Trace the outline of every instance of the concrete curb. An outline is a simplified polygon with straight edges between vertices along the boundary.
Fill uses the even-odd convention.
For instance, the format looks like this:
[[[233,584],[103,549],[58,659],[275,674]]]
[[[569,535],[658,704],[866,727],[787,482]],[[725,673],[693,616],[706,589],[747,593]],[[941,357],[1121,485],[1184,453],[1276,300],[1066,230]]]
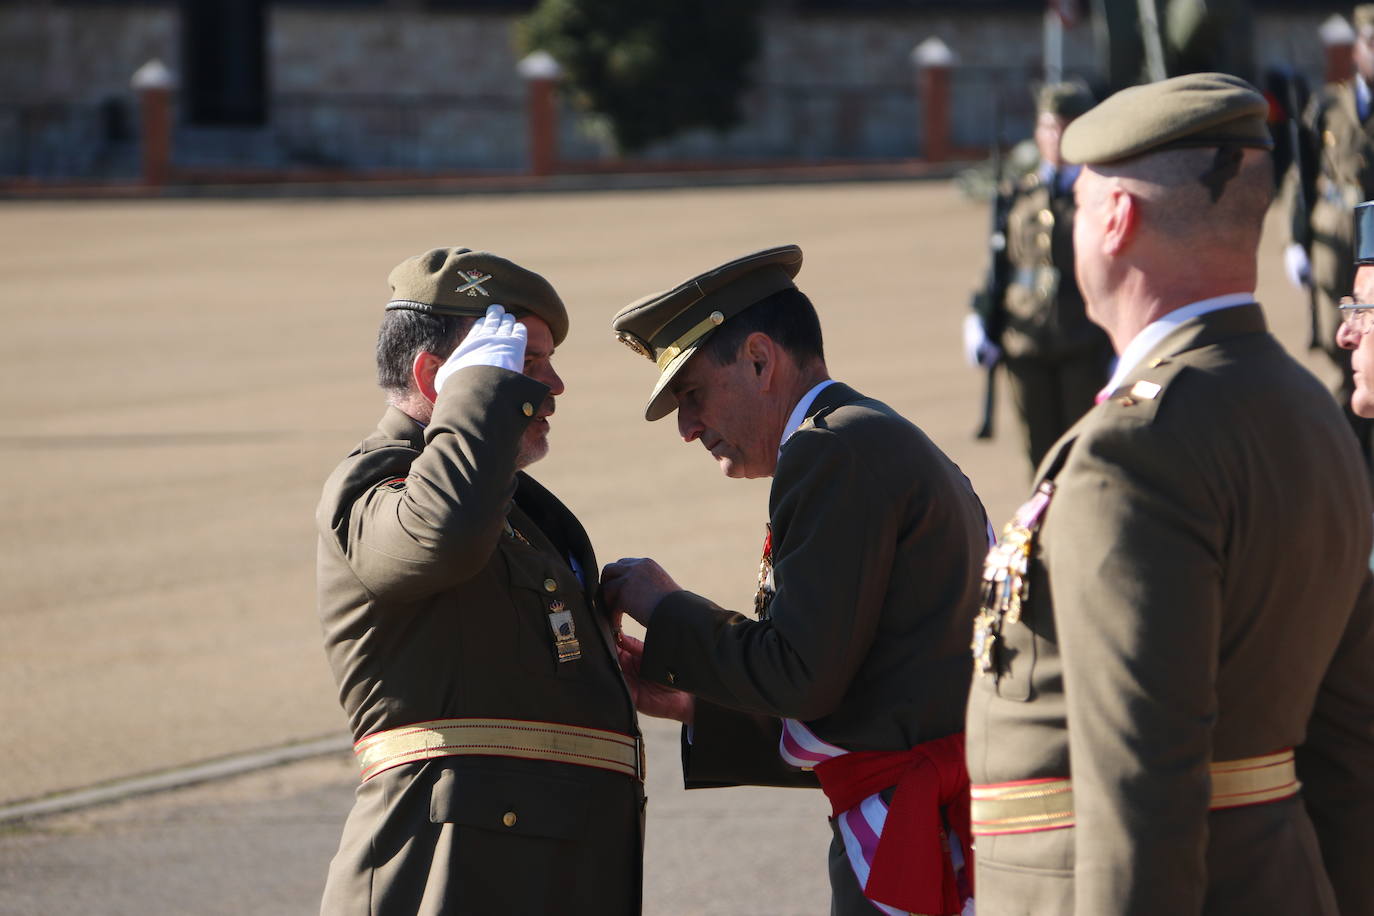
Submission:
[[[0,824],[51,815],[119,801],[133,796],[171,790],[199,783],[228,778],[263,769],[311,758],[351,750],[352,740],[346,735],[333,735],[302,743],[254,751],[157,773],[138,776],[90,787],[0,806]]]

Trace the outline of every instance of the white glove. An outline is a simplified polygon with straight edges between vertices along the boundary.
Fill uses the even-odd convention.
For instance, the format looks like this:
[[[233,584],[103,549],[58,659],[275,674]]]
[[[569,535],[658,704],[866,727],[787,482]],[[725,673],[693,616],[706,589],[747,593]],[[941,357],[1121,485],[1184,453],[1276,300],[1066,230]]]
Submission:
[[[492,366],[516,372],[522,372],[528,333],[526,326],[516,321],[514,316],[506,312],[501,305],[493,304],[488,309],[485,316],[474,324],[464,339],[435,374],[435,391],[440,391],[447,379],[460,369],[471,366]]]
[[[965,355],[970,366],[975,367],[989,368],[1001,359],[1001,349],[988,338],[981,318],[976,314],[970,313],[965,317],[963,325],[963,340]]]
[[[1307,253],[1301,245],[1295,242],[1287,246],[1284,253],[1284,261],[1285,271],[1290,282],[1299,289],[1304,289],[1312,284],[1311,264]]]

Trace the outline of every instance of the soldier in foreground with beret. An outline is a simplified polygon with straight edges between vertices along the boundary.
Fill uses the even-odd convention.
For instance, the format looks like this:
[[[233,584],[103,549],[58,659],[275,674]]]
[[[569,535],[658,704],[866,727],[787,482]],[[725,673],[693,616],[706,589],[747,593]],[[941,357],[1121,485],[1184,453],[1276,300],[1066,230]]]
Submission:
[[[1107,330],[1121,359],[1098,404],[1055,445],[1040,469],[1033,496],[1007,525],[987,561],[968,717],[968,747],[980,915],[1289,914],[1368,916],[1374,907],[1374,608],[1369,591],[1370,495],[1356,444],[1330,395],[1270,335],[1254,296],[1257,248],[1272,186],[1264,98],[1235,76],[1197,74],[1121,91],[1072,124],[1064,138],[1065,156],[1084,165],[1076,185],[1075,265],[1090,316]]]
[[[328,656],[354,736],[363,779],[326,884],[323,914],[634,914],[640,911],[643,792],[642,752],[635,711],[618,667],[609,621],[596,606],[597,566],[587,535],[573,514],[523,470],[548,452],[549,419],[564,385],[552,366],[553,352],[569,331],[565,305],[544,278],[493,254],[449,247],[407,259],[390,275],[392,293],[377,341],[378,379],[391,402],[378,427],[330,476],[317,511],[319,608]]]
[[[656,363],[660,374],[644,416],[653,421],[676,411],[682,439],[701,442],[729,478],[773,477],[754,619],[726,610],[678,586],[652,559],[623,559],[602,573],[607,604],[646,625],[646,643],[625,637],[622,661],[642,712],[684,721],[683,769],[688,788],[744,784],[822,786],[834,810],[830,871],[833,914],[960,913],[969,894],[967,804],[961,729],[968,682],[967,629],[976,608],[977,567],[988,543],[986,518],[967,478],[921,431],[884,404],[828,378],[817,311],[792,281],[801,266],[801,249],[789,245],[749,254],[626,307],[613,320],[621,340]]]

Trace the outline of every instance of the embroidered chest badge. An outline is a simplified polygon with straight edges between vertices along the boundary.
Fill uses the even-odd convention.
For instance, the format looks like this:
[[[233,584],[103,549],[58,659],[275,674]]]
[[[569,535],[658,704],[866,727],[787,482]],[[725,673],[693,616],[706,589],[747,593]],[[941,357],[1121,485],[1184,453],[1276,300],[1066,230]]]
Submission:
[[[763,546],[758,575],[758,586],[754,601],[755,616],[760,620],[767,619],[769,607],[775,594],[773,567],[771,523],[766,528],[766,534]]]
[[[996,671],[998,645],[1004,625],[1018,623],[1029,596],[1029,561],[1035,536],[1055,490],[1053,481],[1048,480],[1041,483],[1031,498],[1019,508],[987,555],[982,578],[980,611],[974,622],[973,639],[971,646],[975,667],[980,677]]]

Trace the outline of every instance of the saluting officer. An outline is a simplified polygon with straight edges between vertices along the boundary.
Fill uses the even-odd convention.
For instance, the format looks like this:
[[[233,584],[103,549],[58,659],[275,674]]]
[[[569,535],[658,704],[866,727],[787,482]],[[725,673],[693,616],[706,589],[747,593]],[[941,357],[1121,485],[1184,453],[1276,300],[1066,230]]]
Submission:
[[[1065,156],[1084,165],[1077,182],[1076,267],[1090,316],[1105,328],[1121,358],[1101,401],[1055,445],[1040,468],[1033,495],[1007,525],[986,563],[983,607],[974,631],[975,670],[967,727],[980,915],[1371,914],[1374,903],[1374,605],[1370,593],[1371,506],[1368,484],[1343,416],[1319,383],[1270,334],[1254,297],[1259,239],[1272,187],[1265,100],[1232,75],[1196,74],[1124,90],[1077,120],[1064,135]]]
[[[754,620],[680,588],[652,559],[624,559],[607,567],[603,575],[607,603],[646,625],[646,645],[626,637],[622,661],[642,711],[686,722],[683,767],[688,787],[752,784],[822,786],[833,808],[830,872],[833,914],[960,913],[968,894],[967,794],[961,728],[968,684],[967,629],[976,605],[978,565],[988,545],[986,516],[966,477],[921,430],[886,405],[828,377],[817,310],[793,282],[803,258],[797,245],[785,245],[741,257],[626,307],[613,320],[620,339],[657,364],[659,375],[644,416],[651,422],[675,412],[683,441],[700,441],[729,478],[773,478]]]
[[[546,279],[501,257],[465,248],[439,248],[403,261],[390,274],[391,296],[376,344],[379,381],[390,403],[377,428],[341,463],[327,482],[317,511],[319,608],[327,653],[354,736],[363,779],[328,876],[323,914],[631,914],[640,912],[643,789],[640,739],[631,699],[618,667],[610,624],[595,603],[598,567],[588,537],[573,514],[523,470],[548,452],[549,419],[564,387],[551,362],[568,330],[565,306]]]
[[[1075,207],[1072,188],[1080,166],[1064,162],[1060,149],[1063,130],[1094,103],[1086,86],[1069,82],[1049,84],[1038,91],[1035,139],[1041,163],[1016,183],[1008,205],[1005,256],[1008,260],[1008,285],[1002,302],[1000,348],[1022,428],[1026,452],[1033,471],[1053,443],[1093,404],[1093,397],[1108,378],[1112,350],[1104,332],[1087,318],[1075,278],[1072,240]]]
[[[1335,339],[1341,320],[1337,302],[1351,291],[1354,269],[1350,212],[1357,203],[1374,196],[1374,40],[1374,3],[1355,6],[1352,17],[1356,35],[1352,50],[1355,74],[1344,82],[1328,84],[1312,98],[1304,115],[1304,133],[1314,151],[1315,183],[1303,197],[1305,209],[1298,208],[1297,182],[1304,177],[1294,173],[1289,182],[1292,239],[1284,255],[1290,281],[1299,287],[1312,286],[1317,299],[1317,343],[1340,372],[1334,395],[1345,410],[1368,463],[1371,458],[1371,423],[1351,413],[1349,405],[1354,386],[1349,354]]]

